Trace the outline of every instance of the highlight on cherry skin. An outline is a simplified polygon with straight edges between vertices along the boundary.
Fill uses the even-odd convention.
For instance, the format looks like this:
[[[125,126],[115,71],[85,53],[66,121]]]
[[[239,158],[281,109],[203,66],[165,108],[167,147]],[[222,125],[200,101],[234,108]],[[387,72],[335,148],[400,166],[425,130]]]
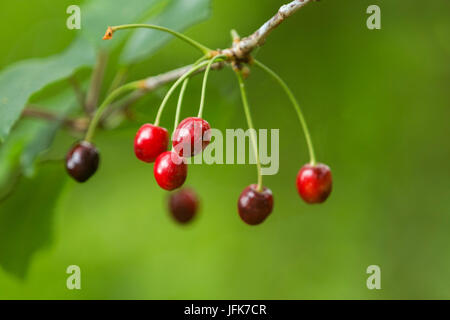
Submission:
[[[332,177],[330,168],[326,165],[321,163],[318,163],[314,165],[308,164],[304,165],[299,171],[297,175],[296,183],[297,189],[299,194],[306,203],[312,204],[316,204],[324,202],[328,197],[332,190]]]
[[[238,203],[238,211],[239,215],[244,222],[250,225],[257,225],[261,223],[269,216],[272,211],[273,207],[273,197],[272,192],[269,188],[263,187],[261,191],[258,191],[258,188],[256,184],[252,184],[243,190],[239,198]]]
[[[180,156],[189,157],[198,154],[203,150],[204,150],[211,140],[211,136],[210,131],[211,127],[207,121],[201,118],[195,117],[188,117],[180,122],[177,127],[173,135],[172,144],[174,149]]]
[[[171,217],[177,222],[181,224],[186,224],[192,221],[195,217],[197,213],[199,206],[199,200],[197,195],[193,189],[189,188],[183,188],[170,194],[168,201],[168,206]]]
[[[178,188],[182,186],[186,180],[187,174],[187,165],[185,162],[185,160],[176,153],[172,151],[166,151],[158,156],[155,162],[154,167],[154,176],[159,186],[164,189],[170,191]]]
[[[169,143],[169,135],[168,131],[164,128],[147,123],[141,126],[137,132],[134,141],[134,149],[136,157],[140,160],[149,163],[154,162],[158,156],[162,153],[166,151]]]
[[[82,141],[75,144],[68,152],[66,156],[66,161],[65,165],[67,171],[72,178],[79,182],[84,182],[88,180],[96,171],[98,167],[99,163],[99,155],[98,151],[95,146],[91,143],[86,141]]]

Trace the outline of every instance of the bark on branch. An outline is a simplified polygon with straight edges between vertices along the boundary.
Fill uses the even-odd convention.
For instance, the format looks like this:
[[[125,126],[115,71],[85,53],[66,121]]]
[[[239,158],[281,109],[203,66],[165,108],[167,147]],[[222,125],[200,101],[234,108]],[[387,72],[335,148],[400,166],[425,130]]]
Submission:
[[[272,30],[274,29],[286,19],[308,3],[317,0],[295,0],[280,7],[277,13],[270,19],[266,22],[257,30],[249,36],[244,38],[239,41],[234,41],[233,45],[231,48],[223,50],[223,53],[229,56],[233,56],[239,59],[243,59],[247,57],[255,48],[262,45],[265,41]]]

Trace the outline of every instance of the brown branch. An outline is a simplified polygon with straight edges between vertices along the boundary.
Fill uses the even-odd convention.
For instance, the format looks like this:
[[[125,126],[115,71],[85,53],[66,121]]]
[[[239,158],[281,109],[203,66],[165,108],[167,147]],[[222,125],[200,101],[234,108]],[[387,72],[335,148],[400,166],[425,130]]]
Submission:
[[[88,123],[88,118],[77,118],[73,119],[64,117],[49,111],[37,108],[36,106],[30,105],[23,110],[22,115],[24,117],[38,118],[43,119],[49,121],[61,122],[65,126],[76,131],[85,131],[87,127]]]
[[[104,74],[105,69],[107,60],[107,53],[103,51],[100,51],[97,57],[96,64],[92,73],[90,85],[86,98],[85,106],[85,110],[87,114],[92,114],[95,110],[97,106]]]
[[[231,58],[233,64],[252,61],[249,54],[257,47],[262,45],[272,30],[282,23],[285,19],[293,14],[307,3],[319,0],[295,0],[280,7],[277,13],[250,36],[240,39],[236,31],[232,31],[233,44],[231,48],[215,51],[214,54],[222,53]],[[154,90],[163,85],[176,80],[188,71],[193,66],[190,65],[166,72],[159,75],[150,77],[142,80],[142,84],[141,89],[135,91],[115,103],[111,107],[107,109],[103,117],[104,120],[113,113],[125,110],[146,94]],[[226,64],[223,62],[213,64],[212,69],[220,69]],[[204,68],[194,72],[196,74],[203,72]]]
[[[308,3],[317,0],[294,0],[287,4],[281,6],[277,13],[270,19],[266,22],[257,30],[252,34],[250,36],[246,37],[239,41],[234,41],[233,46],[230,48],[224,50],[221,52],[230,57],[234,57],[238,59],[243,59],[247,58],[250,53],[257,47],[262,45],[265,41],[272,30],[274,29],[280,24],[287,18],[293,14],[302,7]]]
[[[189,65],[176,69],[154,76],[146,78],[142,80],[142,88],[131,93],[125,97],[119,100],[110,106],[105,112],[102,118],[105,119],[109,116],[115,112],[120,112],[127,109],[141,98],[147,94],[168,83],[176,80],[184,74],[189,71],[192,66],[193,65]],[[214,70],[221,69],[224,65],[224,63],[215,63],[210,67]],[[193,75],[203,72],[205,68],[200,68],[202,69],[197,70]]]
[[[75,77],[76,76],[72,76],[67,79],[73,88],[76,97],[79,104],[84,108],[86,108],[85,103],[86,96],[79,84],[79,83]]]

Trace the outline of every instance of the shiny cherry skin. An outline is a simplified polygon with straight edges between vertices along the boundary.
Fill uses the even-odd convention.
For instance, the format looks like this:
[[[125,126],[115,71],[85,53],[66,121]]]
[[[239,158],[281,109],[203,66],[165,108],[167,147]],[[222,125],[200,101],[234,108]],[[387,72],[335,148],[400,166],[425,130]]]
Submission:
[[[252,184],[244,189],[241,194],[238,201],[238,211],[241,218],[244,222],[250,225],[257,225],[263,222],[269,215],[272,211],[273,207],[273,198],[272,191],[264,186],[262,191],[257,191],[257,184]]]
[[[186,179],[187,175],[187,166],[184,159],[176,153],[172,151],[168,151],[159,155],[155,162],[154,167],[154,175],[157,182],[160,187],[166,190],[170,191],[178,188],[182,186]]]
[[[199,153],[206,148],[206,146],[210,143],[211,137],[210,130],[211,128],[208,122],[203,119],[196,117],[190,117],[181,121],[174,132],[172,145],[175,151],[181,156],[188,157],[193,156]]]
[[[66,156],[66,169],[70,176],[79,182],[84,182],[88,180],[96,171],[98,167],[99,163],[99,153],[95,146],[91,143],[86,141],[81,141],[74,145],[69,151]]]
[[[332,177],[330,168],[324,164],[318,163],[315,165],[307,164],[302,167],[299,171],[297,175],[296,184],[298,192],[304,201],[310,204],[315,204],[324,202],[328,197],[332,190]]]
[[[178,222],[182,224],[185,224],[191,221],[195,216],[197,212],[199,205],[199,201],[196,193],[192,189],[184,188],[173,193],[169,197],[169,210],[173,218]]]
[[[164,128],[147,123],[141,126],[141,127],[137,132],[134,141],[134,149],[136,157],[142,161],[150,163],[155,161],[158,156],[162,153],[166,151],[169,143],[169,135],[168,131]]]

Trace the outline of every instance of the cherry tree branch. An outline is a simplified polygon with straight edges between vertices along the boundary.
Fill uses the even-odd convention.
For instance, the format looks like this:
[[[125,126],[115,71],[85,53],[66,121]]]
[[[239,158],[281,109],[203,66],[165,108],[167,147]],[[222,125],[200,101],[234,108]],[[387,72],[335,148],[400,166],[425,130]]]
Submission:
[[[97,61],[92,74],[91,79],[90,87],[86,96],[86,100],[84,106],[87,114],[91,114],[94,112],[98,102],[98,98],[99,98],[105,70],[107,61],[107,56],[106,52],[102,51],[97,55]]]
[[[151,92],[168,83],[176,80],[191,69],[192,65],[187,65],[158,75],[149,77],[143,80],[140,89],[135,91],[131,93],[127,96],[121,99],[114,103],[116,107],[108,108],[104,114],[102,118],[104,119],[108,117],[115,112],[120,112],[128,108],[145,95]],[[219,62],[212,65],[211,69],[215,70],[220,69],[224,66],[224,62]],[[198,70],[192,75],[194,75],[201,73],[206,69],[202,68]]]
[[[87,118],[72,118],[74,119],[63,117],[57,114],[46,110],[40,109],[33,105],[29,105],[23,110],[22,115],[23,117],[27,117],[43,119],[49,121],[61,122],[65,126],[76,131],[83,131],[87,128],[88,120]]]
[[[233,57],[240,59],[247,57],[249,53],[257,47],[262,45],[265,41],[270,33],[287,18],[294,14],[298,10],[310,2],[317,0],[295,0],[280,7],[277,13],[270,19],[266,22],[257,30],[249,36],[237,41],[234,41],[233,45],[231,48],[221,51],[228,56]]]

